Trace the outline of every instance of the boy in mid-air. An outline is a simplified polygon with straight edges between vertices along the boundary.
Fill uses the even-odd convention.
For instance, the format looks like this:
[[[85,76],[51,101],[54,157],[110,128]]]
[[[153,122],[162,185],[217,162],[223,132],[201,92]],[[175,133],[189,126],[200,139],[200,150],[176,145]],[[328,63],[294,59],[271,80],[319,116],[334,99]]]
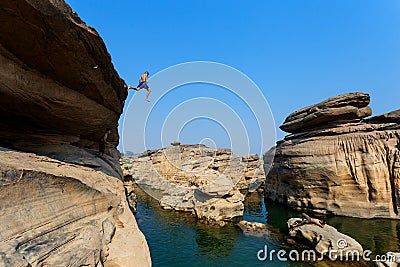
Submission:
[[[151,90],[148,85],[148,78],[149,72],[147,71],[145,71],[141,76],[139,80],[139,83],[137,87],[129,86],[127,87],[129,91],[129,89],[133,89],[137,91],[138,91],[143,88],[147,90],[146,98],[144,99],[149,102],[150,102],[148,98],[151,91]]]

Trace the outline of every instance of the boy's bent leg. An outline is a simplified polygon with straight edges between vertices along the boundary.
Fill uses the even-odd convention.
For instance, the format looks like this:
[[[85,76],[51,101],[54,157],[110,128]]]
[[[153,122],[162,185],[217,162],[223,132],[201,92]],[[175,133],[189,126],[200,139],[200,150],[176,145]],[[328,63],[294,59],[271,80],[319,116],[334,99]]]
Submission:
[[[147,92],[145,100],[149,102],[149,99],[148,98],[151,91],[151,89],[149,88],[147,88]]]

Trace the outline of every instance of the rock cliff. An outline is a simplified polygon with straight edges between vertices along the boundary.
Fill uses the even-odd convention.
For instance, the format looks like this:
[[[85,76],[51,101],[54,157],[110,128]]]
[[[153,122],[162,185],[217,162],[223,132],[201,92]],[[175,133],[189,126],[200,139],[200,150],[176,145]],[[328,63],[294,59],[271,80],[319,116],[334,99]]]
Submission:
[[[379,217],[399,219],[400,195],[400,110],[367,119],[363,119],[371,114],[371,110],[368,106],[369,102],[369,95],[364,93],[350,93],[328,99],[320,103],[304,108],[289,115],[281,127],[285,131],[292,133],[277,143],[276,147],[263,155],[266,161],[271,153],[275,149],[275,156],[272,167],[267,176],[265,189],[267,197],[278,202],[294,207],[319,212],[358,217],[369,218]]]
[[[117,124],[127,94],[124,81],[119,77],[112,64],[110,56],[101,38],[93,28],[89,27],[61,0],[34,1],[30,0],[3,0],[0,4],[0,104],[0,145],[8,147],[23,147],[27,145],[40,143],[51,144],[67,143],[82,147],[90,147],[100,139],[108,126],[113,130],[109,140],[118,144]]]
[[[119,152],[112,148],[102,157],[97,157],[97,144],[107,128],[112,128],[112,133],[107,140],[117,146],[119,138],[117,131],[118,120],[127,94],[124,81],[119,77],[113,66],[103,41],[94,29],[85,25],[66,3],[60,0],[5,0],[0,3],[0,198],[0,266],[151,266],[150,254],[145,238],[138,228],[127,202],[122,181],[122,171],[119,165]]]

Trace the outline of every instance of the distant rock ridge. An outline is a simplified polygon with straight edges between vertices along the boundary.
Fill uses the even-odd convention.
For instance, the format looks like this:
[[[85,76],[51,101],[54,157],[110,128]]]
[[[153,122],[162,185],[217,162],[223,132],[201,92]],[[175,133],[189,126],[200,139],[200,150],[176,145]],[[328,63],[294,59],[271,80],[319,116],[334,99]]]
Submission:
[[[297,208],[319,212],[356,217],[369,218],[392,218],[399,219],[400,195],[400,110],[369,118],[364,118],[371,114],[371,110],[369,106],[369,95],[365,93],[350,93],[330,98],[322,102],[291,113],[280,128],[291,133],[282,140],[278,141],[276,146],[264,154],[265,164],[275,151],[274,161],[271,169],[267,175],[265,188],[266,196],[275,201]]]

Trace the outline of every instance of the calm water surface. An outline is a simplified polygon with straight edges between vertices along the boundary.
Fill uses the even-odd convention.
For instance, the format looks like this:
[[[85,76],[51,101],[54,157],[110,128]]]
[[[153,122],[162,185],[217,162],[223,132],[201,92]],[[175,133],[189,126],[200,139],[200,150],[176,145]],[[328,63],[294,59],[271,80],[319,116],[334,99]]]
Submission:
[[[139,189],[136,189],[138,198],[136,219],[140,228],[146,237],[151,253],[153,266],[298,266],[373,266],[370,263],[333,262],[329,261],[302,263],[304,262],[279,262],[275,256],[275,261],[259,261],[256,253],[267,245],[269,251],[273,249],[277,250],[284,249],[288,251],[295,248],[300,251],[307,248],[300,245],[290,245],[284,240],[287,232],[286,222],[289,217],[298,217],[300,213],[268,201],[258,194],[254,194],[246,198],[244,219],[248,221],[255,221],[267,224],[270,234],[263,237],[256,237],[243,234],[241,230],[232,224],[223,227],[209,226],[198,222],[190,213],[162,210],[158,202]],[[337,217],[321,217],[340,231],[354,238],[366,249],[372,250],[374,254],[383,254],[389,251],[400,251],[400,222],[392,220],[374,220],[349,218]]]

